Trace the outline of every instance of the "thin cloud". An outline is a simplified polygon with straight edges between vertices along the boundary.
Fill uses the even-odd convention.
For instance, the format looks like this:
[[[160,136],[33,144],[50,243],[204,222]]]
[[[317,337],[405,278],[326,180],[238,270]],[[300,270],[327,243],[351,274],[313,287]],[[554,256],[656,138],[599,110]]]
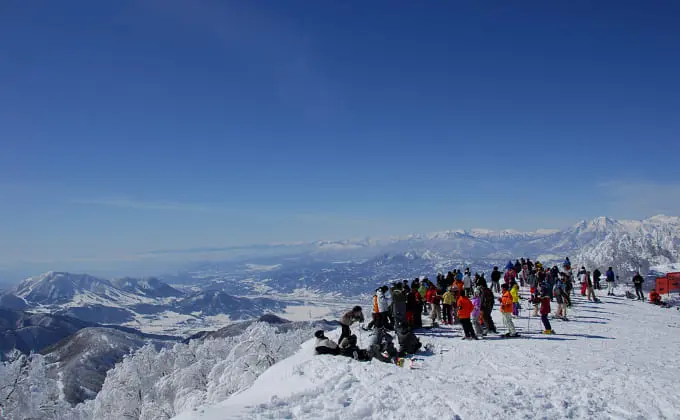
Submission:
[[[215,206],[191,203],[184,203],[168,201],[149,201],[137,200],[129,198],[119,197],[104,198],[84,199],[73,200],[74,203],[81,204],[97,205],[101,206],[147,210],[177,211],[192,212],[232,212],[238,210]]]

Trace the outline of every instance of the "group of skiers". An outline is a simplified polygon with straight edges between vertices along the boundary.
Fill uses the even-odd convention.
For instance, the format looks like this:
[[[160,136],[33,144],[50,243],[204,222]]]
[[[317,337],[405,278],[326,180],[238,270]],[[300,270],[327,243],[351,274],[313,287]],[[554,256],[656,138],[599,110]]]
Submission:
[[[435,283],[426,278],[392,283],[390,288],[386,285],[375,290],[373,298],[372,319],[367,328],[371,331],[369,347],[363,351],[356,346],[356,336],[351,334],[350,325],[355,322],[363,323],[364,319],[361,307],[356,307],[344,314],[340,319],[342,330],[338,345],[325,337],[322,330],[317,332],[317,353],[343,354],[361,360],[367,360],[373,357],[386,361],[409,354],[413,354],[422,346],[413,331],[423,327],[422,317],[428,315],[433,326],[440,322],[445,325],[458,324],[462,325],[465,340],[477,340],[490,332],[498,334],[491,314],[497,301],[500,305],[500,313],[507,332],[501,336],[508,337],[518,337],[513,318],[519,317],[520,305],[520,287],[530,287],[529,301],[533,308],[532,316],[540,316],[544,329],[543,334],[554,334],[549,318],[553,300],[557,305],[553,318],[567,320],[567,310],[572,304],[571,296],[574,292],[574,277],[568,256],[559,269],[557,265],[545,267],[540,262],[522,258],[507,264],[503,274],[496,266],[491,273],[489,286],[483,272],[472,275],[470,269],[449,271],[446,275],[438,274]],[[596,268],[591,274],[583,265],[576,275],[581,287],[581,295],[594,302],[599,302],[594,290],[600,290],[602,273]],[[613,295],[614,283],[618,278],[610,266],[605,274],[609,295]],[[644,299],[642,292],[642,277],[637,273],[633,279],[639,299]],[[400,349],[394,346],[392,336],[386,331],[395,331]],[[498,299],[493,292],[501,294]],[[391,302],[386,295],[390,292]]]

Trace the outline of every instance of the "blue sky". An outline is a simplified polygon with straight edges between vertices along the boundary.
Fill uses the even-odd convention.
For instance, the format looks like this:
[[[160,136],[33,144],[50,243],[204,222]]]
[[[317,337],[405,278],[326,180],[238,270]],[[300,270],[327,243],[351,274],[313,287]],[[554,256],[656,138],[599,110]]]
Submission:
[[[0,18],[0,263],[118,258],[161,249],[362,237],[469,227],[529,229],[566,226],[580,219],[604,215],[622,218],[641,218],[662,212],[674,214],[680,206],[680,177],[675,164],[680,151],[680,6],[672,2],[539,1],[533,2],[373,2],[126,0],[115,2],[6,2]]]

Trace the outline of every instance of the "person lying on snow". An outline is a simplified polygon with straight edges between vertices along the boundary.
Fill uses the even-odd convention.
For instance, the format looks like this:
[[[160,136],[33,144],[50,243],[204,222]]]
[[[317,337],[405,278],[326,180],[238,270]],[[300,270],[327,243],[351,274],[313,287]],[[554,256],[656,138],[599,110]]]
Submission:
[[[327,354],[336,355],[340,354],[340,350],[338,344],[332,340],[325,336],[324,330],[319,330],[315,332],[316,341],[315,346],[315,354]]]
[[[341,355],[354,358],[355,360],[364,361],[370,360],[370,357],[366,351],[358,348],[356,344],[357,339],[356,335],[352,335],[342,340],[340,346],[325,336],[324,330],[319,330],[315,332],[316,341],[315,346],[315,354],[320,355]]]

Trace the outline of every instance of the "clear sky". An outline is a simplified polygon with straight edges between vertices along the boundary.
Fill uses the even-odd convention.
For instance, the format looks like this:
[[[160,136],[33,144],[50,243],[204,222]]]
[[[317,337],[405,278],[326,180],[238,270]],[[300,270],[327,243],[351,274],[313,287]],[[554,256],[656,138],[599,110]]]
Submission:
[[[589,217],[643,218],[661,212],[678,215],[680,199],[680,3],[671,1],[278,1],[89,0],[85,1],[4,1],[0,7],[0,263],[128,256],[152,250],[374,236],[470,227],[531,229],[564,226]]]

